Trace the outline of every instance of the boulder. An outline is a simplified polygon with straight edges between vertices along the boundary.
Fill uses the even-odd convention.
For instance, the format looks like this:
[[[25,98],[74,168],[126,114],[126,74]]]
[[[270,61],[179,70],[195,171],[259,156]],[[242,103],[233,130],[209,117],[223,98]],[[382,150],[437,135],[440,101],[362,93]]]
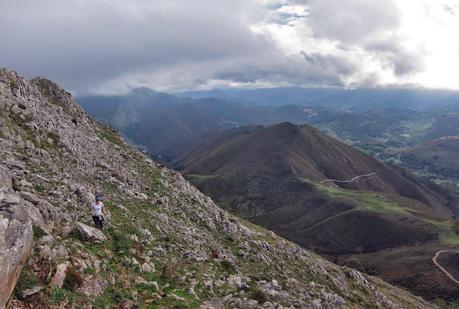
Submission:
[[[80,186],[82,187],[77,187],[75,190],[75,192],[80,199],[83,204],[89,206],[95,199],[95,195],[93,194],[88,190],[84,187]]]
[[[80,234],[81,238],[87,241],[94,242],[103,242],[107,240],[107,238],[101,231],[97,229],[87,225],[80,222],[75,223],[75,231],[79,236]]]
[[[38,293],[42,290],[43,290],[43,287],[39,286],[37,286],[30,289],[27,289],[22,292],[22,296],[25,300],[26,299],[32,296],[37,294]]]
[[[220,299],[215,298],[202,304],[200,308],[203,309],[224,309],[225,307],[223,303]]]
[[[146,273],[151,273],[155,271],[154,267],[149,263],[144,263],[143,265],[142,263],[141,270]]]
[[[5,168],[0,166],[0,192],[8,192],[12,187],[12,179]]]
[[[39,205],[41,203],[41,199],[36,196],[33,194],[29,192],[20,192],[20,196],[25,200],[33,204],[34,205]]]
[[[24,202],[24,203],[26,207],[25,208],[28,214],[31,219],[32,223],[33,226],[37,226],[41,228],[44,232],[45,231],[47,230],[43,217],[39,209],[31,203],[27,201]]]
[[[0,266],[0,308],[4,308],[14,288],[24,264],[27,260],[31,252],[33,236],[32,224],[23,202],[21,198],[11,191],[12,187],[12,181],[5,167],[0,166]]]
[[[64,281],[65,280],[68,268],[68,264],[67,263],[63,263],[58,265],[55,273],[52,279],[51,284],[52,287],[62,288]]]
[[[93,297],[101,295],[109,284],[108,281],[96,278],[92,278],[86,282],[80,289],[80,290],[84,295]]]

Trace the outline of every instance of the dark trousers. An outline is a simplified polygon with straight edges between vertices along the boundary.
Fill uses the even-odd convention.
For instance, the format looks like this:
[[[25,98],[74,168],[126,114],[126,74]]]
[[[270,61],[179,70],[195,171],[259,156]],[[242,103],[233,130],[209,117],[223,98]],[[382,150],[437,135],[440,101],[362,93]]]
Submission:
[[[95,224],[96,228],[102,229],[103,225],[103,221],[104,221],[102,216],[92,216],[93,219]]]

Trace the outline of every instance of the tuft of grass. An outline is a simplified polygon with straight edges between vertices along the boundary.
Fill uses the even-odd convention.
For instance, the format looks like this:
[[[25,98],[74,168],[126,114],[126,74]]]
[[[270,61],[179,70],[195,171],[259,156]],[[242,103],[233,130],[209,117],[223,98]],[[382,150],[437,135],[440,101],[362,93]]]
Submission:
[[[351,259],[347,259],[344,263],[344,266],[355,269],[359,271],[360,271],[364,272],[365,270],[362,265],[359,259],[357,258],[349,258]]]
[[[9,83],[11,89],[16,89],[18,86],[18,84],[16,80],[15,79],[11,79],[10,78]]]
[[[266,296],[263,292],[258,289],[254,289],[254,290],[248,292],[250,298],[255,300],[262,304],[269,300],[267,298]]]
[[[112,286],[107,287],[102,295],[97,297],[93,303],[96,308],[103,308],[107,307],[113,308],[124,300],[127,299],[131,299],[130,295],[130,291],[119,284],[118,285]]]
[[[230,262],[226,260],[222,260],[220,263],[221,267],[225,273],[230,274],[234,274],[236,273],[236,269],[231,262]]]
[[[102,130],[100,131],[98,135],[99,137],[108,141],[118,146],[125,148],[126,146],[123,142],[117,131],[112,128],[108,127],[109,126],[104,126]]]
[[[35,239],[37,239],[43,236],[47,235],[47,234],[43,229],[38,226],[33,225],[35,226],[31,227],[33,228],[33,235]]]
[[[88,267],[84,269],[84,273],[87,274],[95,274],[96,272],[96,270],[92,267]]]
[[[111,227],[108,227],[106,231],[107,231],[107,234],[111,235],[112,241],[113,251],[118,254],[120,255],[124,255],[128,253],[132,246],[132,240],[127,236],[130,235],[130,234],[123,230],[118,231]]]
[[[22,298],[22,292],[27,289],[30,289],[34,287],[38,284],[38,279],[34,272],[33,268],[29,265],[26,264],[23,268],[21,272],[18,280],[15,287],[14,292],[14,297],[20,299]]]
[[[35,191],[40,193],[44,193],[46,189],[45,187],[39,184],[38,184],[34,186]]]
[[[65,299],[66,295],[66,290],[63,290],[65,289],[55,287],[51,290],[50,301],[52,304],[56,305],[60,303],[61,301]]]

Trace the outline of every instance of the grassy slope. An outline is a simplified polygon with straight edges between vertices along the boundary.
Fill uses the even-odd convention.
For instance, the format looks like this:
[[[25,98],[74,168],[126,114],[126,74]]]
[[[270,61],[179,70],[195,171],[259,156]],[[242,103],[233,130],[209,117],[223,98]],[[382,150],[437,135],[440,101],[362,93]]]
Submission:
[[[352,255],[336,255],[339,262],[364,270],[382,277],[386,280],[406,287],[421,294],[426,295],[434,299],[446,296],[449,299],[458,299],[457,290],[441,277],[432,266],[430,261],[436,250],[458,247],[459,243],[459,235],[454,230],[454,221],[440,218],[432,211],[424,205],[411,199],[389,194],[351,190],[311,183],[306,180],[301,180],[307,184],[315,186],[317,193],[308,193],[319,198],[325,195],[331,201],[336,201],[340,206],[336,208],[329,207],[330,203],[325,203],[321,208],[328,207],[327,215],[322,218],[314,212],[307,210],[302,206],[276,209],[271,212],[265,209],[258,215],[282,222],[282,218],[297,218],[292,221],[287,220],[291,230],[294,225],[295,234],[281,228],[278,233],[298,243],[302,243],[301,235],[307,235],[308,239],[314,234],[324,235],[323,222],[342,222],[337,225],[328,225],[338,230],[344,226],[353,226],[348,215],[363,213],[386,219],[391,224],[383,225],[389,231],[398,226],[413,226],[420,229],[413,232],[426,231],[435,235],[432,239],[425,241],[417,241],[407,246],[401,246],[372,253],[364,253]],[[254,212],[241,209],[232,209],[234,202],[230,197],[223,195],[215,199],[223,207],[263,225],[267,222],[254,216]],[[190,180],[196,185],[209,193],[209,184],[218,183],[224,177],[216,176],[189,175]],[[302,218],[306,211],[308,220],[319,220],[308,224],[304,233],[298,228],[306,224]],[[361,234],[358,227],[352,229],[356,236]],[[276,229],[273,224],[267,223],[271,229]],[[352,262],[355,258],[358,262],[356,267]],[[433,277],[435,281],[428,281],[429,276]],[[400,264],[404,267],[405,271],[400,271]],[[392,263],[387,263],[384,259],[390,259]],[[387,234],[386,238],[395,236]],[[333,256],[328,256],[333,260]]]
[[[440,219],[433,214],[426,211],[425,207],[418,202],[410,199],[397,196],[391,196],[386,194],[369,192],[364,192],[320,185],[320,189],[328,193],[333,198],[343,198],[352,200],[357,209],[363,209],[373,211],[381,214],[398,216],[411,217],[421,221],[440,231],[440,235],[439,239],[441,243],[446,246],[455,246],[459,245],[459,235],[455,233],[453,220]]]

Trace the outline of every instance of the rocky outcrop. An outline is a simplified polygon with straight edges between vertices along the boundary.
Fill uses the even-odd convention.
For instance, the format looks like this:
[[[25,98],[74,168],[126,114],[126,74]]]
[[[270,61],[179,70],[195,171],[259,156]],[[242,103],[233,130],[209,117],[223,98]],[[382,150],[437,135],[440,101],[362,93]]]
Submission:
[[[75,232],[83,239],[87,241],[94,242],[103,242],[107,240],[107,238],[101,231],[97,229],[87,225],[80,222],[76,222],[75,227]]]
[[[12,181],[10,176],[5,167],[0,165],[0,308],[4,308],[9,297],[14,288],[23,266],[31,252],[33,235],[31,222],[24,203],[20,196],[12,192]]]

